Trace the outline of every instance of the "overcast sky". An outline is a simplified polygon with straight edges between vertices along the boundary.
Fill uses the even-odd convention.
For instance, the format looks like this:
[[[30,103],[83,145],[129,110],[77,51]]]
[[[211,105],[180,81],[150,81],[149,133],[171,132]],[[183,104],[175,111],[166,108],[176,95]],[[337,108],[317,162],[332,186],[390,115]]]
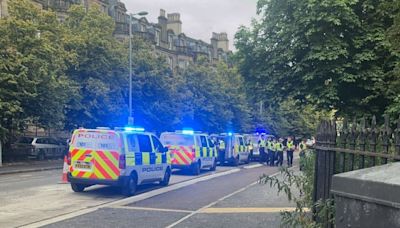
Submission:
[[[157,18],[159,15],[160,8],[165,9],[167,13],[172,13],[176,12],[181,14],[182,30],[187,36],[205,41],[209,43],[212,32],[224,32],[228,33],[231,50],[233,47],[233,41],[234,35],[240,25],[249,25],[252,18],[256,16],[256,6],[257,0],[122,0],[125,4],[129,13],[135,13],[141,11],[146,11],[150,14],[145,17],[151,22],[157,22]]]

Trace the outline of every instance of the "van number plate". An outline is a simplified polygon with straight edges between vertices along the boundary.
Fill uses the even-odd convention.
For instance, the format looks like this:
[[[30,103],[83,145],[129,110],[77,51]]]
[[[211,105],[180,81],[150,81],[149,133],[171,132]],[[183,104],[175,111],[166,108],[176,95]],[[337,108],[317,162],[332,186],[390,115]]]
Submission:
[[[76,161],[74,167],[75,169],[84,170],[92,170],[92,164],[90,162]]]

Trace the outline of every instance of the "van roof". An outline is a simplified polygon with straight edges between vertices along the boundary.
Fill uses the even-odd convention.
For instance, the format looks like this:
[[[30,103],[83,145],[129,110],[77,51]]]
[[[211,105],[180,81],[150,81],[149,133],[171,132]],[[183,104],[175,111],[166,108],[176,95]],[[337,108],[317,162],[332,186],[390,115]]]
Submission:
[[[181,131],[177,131],[173,132],[164,132],[160,134],[173,134],[186,135],[190,135],[188,136],[192,135],[195,136],[195,135],[210,136],[206,133],[200,132],[197,131],[189,134],[190,133],[185,133]]]
[[[244,136],[241,134],[237,133],[233,133],[232,136]],[[224,136],[229,136],[228,133],[222,133],[219,135]]]
[[[101,129],[97,128],[95,129],[91,129],[79,128],[74,131],[74,133],[77,132],[87,132],[102,133],[113,134],[120,133],[124,133],[141,134],[154,134],[150,132],[140,131],[126,131],[122,129],[120,130],[114,130],[102,128]]]

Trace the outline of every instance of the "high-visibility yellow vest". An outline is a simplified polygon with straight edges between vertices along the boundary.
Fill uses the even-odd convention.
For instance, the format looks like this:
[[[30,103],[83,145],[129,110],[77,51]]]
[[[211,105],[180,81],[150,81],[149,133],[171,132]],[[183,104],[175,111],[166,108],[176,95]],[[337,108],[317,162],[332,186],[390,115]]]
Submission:
[[[283,151],[283,144],[279,142],[278,141],[275,145],[276,152],[277,150],[278,152]]]
[[[261,139],[260,146],[261,147],[265,147],[266,145],[266,140]]]
[[[253,150],[253,144],[250,142],[248,145],[248,149],[251,150]]]
[[[288,149],[289,150],[294,150],[294,142],[292,141],[287,141],[286,146]]]
[[[225,142],[222,140],[220,140],[219,143],[219,149],[224,150],[225,148]]]
[[[267,149],[270,150],[274,150],[274,146],[272,141],[268,141],[267,144]]]

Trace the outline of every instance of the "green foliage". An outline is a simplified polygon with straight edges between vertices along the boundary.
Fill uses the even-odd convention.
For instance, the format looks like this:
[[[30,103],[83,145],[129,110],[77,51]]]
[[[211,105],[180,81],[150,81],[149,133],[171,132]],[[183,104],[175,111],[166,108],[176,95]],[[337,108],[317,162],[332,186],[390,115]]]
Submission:
[[[393,23],[393,16],[396,10],[392,5],[397,1],[341,0],[328,1],[300,0],[259,0],[258,5],[258,11],[261,19],[253,22],[250,28],[242,27],[236,35],[237,59],[240,65],[240,70],[246,80],[248,90],[256,92],[255,102],[262,100],[268,104],[274,106],[292,98],[304,105],[311,104],[318,109],[337,110],[339,115],[382,114],[387,106],[392,101],[391,95],[392,91],[387,91],[388,85],[397,80],[391,76],[394,63],[399,61],[398,56],[392,55],[385,32]]]
[[[67,120],[67,128],[75,128],[81,126],[87,127],[108,126],[116,126],[121,124],[122,118],[127,116],[127,104],[126,100],[127,96],[127,54],[126,47],[113,37],[114,25],[114,21],[107,15],[103,13],[97,8],[91,8],[87,13],[82,6],[72,6],[69,11],[69,16],[63,26],[66,31],[64,38],[65,45],[69,55],[75,58],[68,66],[67,73],[74,82],[75,93],[71,94],[71,100],[68,105],[66,110]],[[123,118],[123,122],[127,119]]]
[[[400,80],[398,80],[400,77],[400,61],[397,61],[393,70],[393,74],[389,84],[388,85],[387,92],[391,98],[391,102],[389,106],[386,111],[389,114],[396,119],[400,113],[400,89],[399,91],[400,85]],[[400,2],[395,2],[397,3],[390,6],[397,12],[394,18],[394,22],[387,32],[391,46],[391,50],[393,54],[397,59],[400,58]]]
[[[280,169],[281,175],[279,176],[272,176],[264,175],[260,177],[260,183],[268,185],[277,189],[279,194],[283,192],[287,197],[289,201],[295,203],[296,206],[294,211],[286,211],[281,213],[282,220],[281,225],[283,227],[299,227],[314,228],[325,227],[324,224],[313,221],[313,216],[317,217],[316,221],[323,221],[322,218],[329,218],[329,222],[333,224],[334,222],[334,205],[333,200],[320,201],[313,203],[314,172],[315,156],[311,150],[307,150],[304,157],[301,157],[301,162],[303,166],[303,172],[299,173],[285,167]],[[313,209],[318,212],[314,215]],[[299,190],[300,194],[297,193]]]
[[[59,34],[63,34],[63,29],[58,22],[55,14],[50,12],[43,11],[37,8],[31,3],[25,0],[17,0],[9,3],[10,11],[10,17],[0,20],[0,124],[3,134],[13,126],[21,126],[26,121],[34,121],[41,126],[60,127],[63,125],[64,117],[64,106],[69,100],[69,94],[71,91],[69,87],[71,82],[66,75],[64,71],[69,60],[68,55],[64,48],[64,44]]]
[[[10,17],[0,19],[0,135],[5,136],[10,129],[21,128],[32,122],[46,128],[60,128],[71,129],[79,127],[122,126],[126,124],[128,115],[129,80],[128,65],[128,40],[120,41],[113,36],[115,25],[113,19],[96,8],[91,8],[87,11],[80,5],[72,5],[68,12],[69,15],[63,23],[58,21],[55,13],[38,9],[29,0],[16,0],[9,3]],[[166,63],[165,55],[157,55],[153,45],[138,37],[133,37],[133,63],[133,107],[135,123],[148,129],[158,131],[173,130],[186,126],[192,126],[196,129],[212,132],[224,132],[229,129],[240,131],[249,129],[249,112],[243,79],[235,67],[228,67],[225,63],[211,64],[205,59],[200,58],[187,69],[172,72]]]
[[[181,111],[183,107],[182,100],[184,94],[180,91],[184,82],[181,75],[173,75],[165,61],[165,57],[155,55],[151,45],[138,37],[134,37],[133,42],[133,98],[135,122],[142,126],[159,132],[167,130],[174,130],[175,126],[181,121]]]
[[[334,112],[330,110],[330,112],[317,109],[316,107],[310,104],[303,105],[300,101],[290,98],[282,101],[279,105],[271,106],[267,107],[264,121],[269,129],[275,134],[279,136],[284,136],[293,135],[299,137],[310,137],[315,135],[317,127],[321,120],[326,119],[330,119],[334,117]]]
[[[239,132],[249,130],[249,111],[245,92],[243,79],[236,68],[230,68],[224,63],[218,63],[215,67],[206,61],[199,60],[198,63],[192,65],[182,72],[185,83],[185,90],[187,93],[184,98],[184,103],[187,104],[183,118],[183,123],[208,132],[225,132],[232,130]]]

